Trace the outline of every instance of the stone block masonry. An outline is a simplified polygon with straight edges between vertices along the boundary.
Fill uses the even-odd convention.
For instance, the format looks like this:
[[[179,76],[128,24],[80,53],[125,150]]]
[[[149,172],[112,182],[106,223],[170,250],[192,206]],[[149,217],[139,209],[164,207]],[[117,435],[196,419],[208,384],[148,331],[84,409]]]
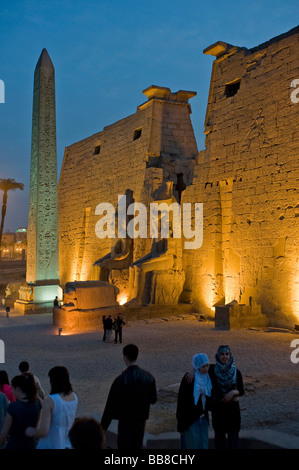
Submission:
[[[66,148],[58,187],[59,209],[59,236],[60,272],[62,285],[69,281],[98,279],[98,273],[94,271],[93,263],[111,251],[111,240],[96,238],[95,227],[99,217],[95,215],[95,207],[102,202],[111,203],[116,208],[119,195],[125,194],[127,189],[133,191],[134,200],[149,206],[154,193],[163,181],[169,180],[177,183],[179,174],[188,185],[192,182],[194,162],[198,151],[190,117],[191,110],[188,101],[195,93],[183,91],[173,93],[167,88],[152,86],[143,91],[149,100],[137,108],[136,113],[109,126],[105,127],[102,131],[91,136]],[[134,244],[133,261],[145,255],[150,249],[151,239],[135,239]]]
[[[221,299],[225,298],[225,303],[235,300],[248,305],[248,299],[259,303],[272,321],[292,327],[299,317],[299,244],[298,225],[299,133],[298,106],[290,100],[292,80],[299,77],[299,27],[251,50],[225,45],[220,51],[213,45],[204,52],[215,55],[206,120],[206,150],[200,160],[193,183],[187,190],[184,198],[198,199],[204,203],[204,243],[202,249],[195,253],[189,276],[198,305],[208,311]]]
[[[202,247],[196,250],[183,250],[180,262],[184,269],[185,281],[182,297],[196,310],[206,315],[214,315],[215,305],[226,305],[233,301],[245,306],[258,305],[275,326],[293,326],[299,320],[299,204],[298,191],[299,169],[299,138],[298,103],[291,99],[294,80],[299,79],[299,27],[252,49],[234,46],[220,41],[203,51],[214,56],[205,122],[206,148],[198,153],[190,116],[191,111],[189,100],[196,93],[184,91],[173,93],[166,87],[152,86],[143,91],[148,100],[137,108],[136,113],[65,149],[58,191],[59,203],[59,243],[61,284],[70,281],[100,279],[93,266],[94,262],[111,251],[111,240],[96,238],[94,230],[97,220],[94,209],[98,203],[107,202],[117,206],[118,196],[129,190],[133,191],[134,201],[149,205],[157,188],[165,181],[172,181],[180,203],[203,203],[204,222]],[[150,252],[151,239],[133,239],[133,262]]]

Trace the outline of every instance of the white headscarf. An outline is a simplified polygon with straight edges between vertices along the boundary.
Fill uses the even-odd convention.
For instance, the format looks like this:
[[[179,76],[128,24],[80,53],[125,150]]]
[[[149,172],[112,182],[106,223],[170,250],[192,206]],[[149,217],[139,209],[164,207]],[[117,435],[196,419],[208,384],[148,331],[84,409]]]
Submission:
[[[211,382],[210,377],[208,373],[202,374],[198,369],[205,365],[205,364],[209,364],[209,359],[205,354],[201,353],[193,356],[192,361],[192,365],[195,371],[195,376],[193,393],[195,406],[197,404],[200,396],[202,401],[203,409],[205,409],[206,396],[211,396],[212,385]]]

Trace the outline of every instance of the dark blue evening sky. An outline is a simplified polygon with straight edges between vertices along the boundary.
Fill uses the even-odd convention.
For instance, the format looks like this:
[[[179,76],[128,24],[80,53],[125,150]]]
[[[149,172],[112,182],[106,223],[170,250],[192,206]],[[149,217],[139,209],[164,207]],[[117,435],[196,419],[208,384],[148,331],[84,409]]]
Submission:
[[[153,84],[168,87],[174,92],[181,89],[196,91],[198,95],[190,100],[192,111],[191,117],[199,150],[204,148],[203,125],[208,95],[213,57],[201,53],[206,47],[219,40],[238,46],[251,48],[289,30],[298,25],[299,9],[298,0],[262,0],[249,2],[242,0],[213,1],[189,0],[104,0],[30,1],[0,0],[0,78],[5,84],[5,103],[0,103],[0,178],[12,178],[25,184],[25,190],[9,193],[5,230],[15,231],[18,227],[27,226],[29,197],[31,130],[34,69],[43,48],[47,49],[55,68],[56,80],[57,154],[59,176],[65,146],[72,144],[135,112],[137,106],[147,100],[141,91]]]

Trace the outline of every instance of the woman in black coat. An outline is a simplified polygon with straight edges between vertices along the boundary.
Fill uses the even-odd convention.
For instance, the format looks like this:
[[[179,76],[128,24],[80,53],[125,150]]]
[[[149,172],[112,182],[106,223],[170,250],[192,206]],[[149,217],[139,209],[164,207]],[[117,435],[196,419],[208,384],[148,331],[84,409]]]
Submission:
[[[238,448],[239,435],[241,420],[238,397],[244,394],[243,382],[241,373],[236,367],[229,346],[223,345],[219,347],[215,357],[216,363],[210,367],[209,373],[211,378],[213,391],[212,395],[213,399],[212,412],[212,424],[215,434],[215,448],[221,449],[226,447],[226,434],[228,437],[228,448]]]
[[[210,405],[212,386],[208,371],[209,371],[209,358],[204,354],[196,354],[192,359],[193,372],[187,372],[182,379],[179,390],[176,415],[177,419],[177,429],[181,434],[181,449],[207,449],[209,444],[208,433],[208,429],[209,421],[208,412]]]

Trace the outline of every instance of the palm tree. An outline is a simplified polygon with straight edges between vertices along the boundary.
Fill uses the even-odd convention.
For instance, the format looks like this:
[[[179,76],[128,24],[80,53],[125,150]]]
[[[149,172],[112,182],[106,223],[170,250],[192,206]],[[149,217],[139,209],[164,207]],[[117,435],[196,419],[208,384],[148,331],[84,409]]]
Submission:
[[[5,215],[6,215],[7,201],[8,191],[12,190],[13,191],[17,189],[23,190],[24,188],[24,184],[22,183],[18,183],[13,179],[8,178],[10,179],[0,179],[0,190],[3,190],[2,211],[0,229],[0,258],[1,256],[1,244],[4,225]]]

